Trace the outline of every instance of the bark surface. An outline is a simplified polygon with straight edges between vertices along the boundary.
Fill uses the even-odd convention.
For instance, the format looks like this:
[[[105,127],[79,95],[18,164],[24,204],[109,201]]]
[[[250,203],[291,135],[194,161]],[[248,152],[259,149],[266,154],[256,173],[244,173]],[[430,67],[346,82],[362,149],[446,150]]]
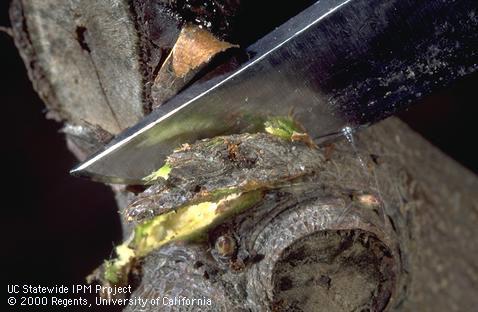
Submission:
[[[396,119],[390,118],[355,135],[356,147],[343,139],[315,150],[300,142],[286,142],[264,134],[251,139],[241,136],[224,137],[215,148],[214,160],[206,167],[207,157],[189,154],[188,162],[176,155],[178,162],[167,190],[181,190],[189,201],[194,199],[198,190],[230,183],[236,186],[251,177],[262,178],[263,197],[260,203],[209,231],[207,240],[200,243],[173,242],[147,255],[141,262],[141,275],[134,296],[155,298],[159,295],[209,297],[214,302],[212,307],[205,306],[203,310],[308,311],[398,310],[403,311],[471,311],[478,305],[478,268],[475,263],[478,253],[478,218],[477,177],[451,160]],[[163,56],[145,57],[145,51],[158,48],[154,40],[150,40],[138,14],[138,0],[132,8],[126,0],[91,1],[83,0],[14,0],[10,11],[14,37],[33,84],[49,110],[48,116],[65,123],[65,131],[70,148],[80,160],[105,143],[112,135],[132,125],[151,109],[150,88]],[[125,215],[144,218],[160,212],[157,203],[138,205],[149,193],[137,196],[120,186],[112,186],[116,193],[119,209]],[[171,198],[157,195],[165,188],[154,185],[148,191],[165,205],[176,206],[179,197]],[[165,52],[172,49],[182,26],[166,31]],[[134,223],[124,222],[125,238]],[[231,155],[231,142],[239,148]],[[206,151],[199,143],[191,147]],[[280,187],[271,182],[285,181]]]

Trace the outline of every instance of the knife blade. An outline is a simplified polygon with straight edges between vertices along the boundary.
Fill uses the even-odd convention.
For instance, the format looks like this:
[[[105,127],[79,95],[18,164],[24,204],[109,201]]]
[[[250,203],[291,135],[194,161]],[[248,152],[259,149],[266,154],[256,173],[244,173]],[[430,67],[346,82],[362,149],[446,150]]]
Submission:
[[[163,165],[166,157],[181,144],[218,135],[259,131],[266,119],[275,116],[285,116],[293,110],[295,119],[306,128],[311,136],[318,139],[340,132],[344,127],[356,127],[373,123],[390,115],[436,90],[445,87],[460,78],[477,70],[478,22],[478,2],[471,0],[422,1],[418,0],[323,0],[317,2],[246,49],[251,59],[233,72],[208,81],[194,84],[153,112],[135,126],[123,132],[102,150],[72,170],[72,174],[103,182],[132,184],[140,183],[142,178]]]

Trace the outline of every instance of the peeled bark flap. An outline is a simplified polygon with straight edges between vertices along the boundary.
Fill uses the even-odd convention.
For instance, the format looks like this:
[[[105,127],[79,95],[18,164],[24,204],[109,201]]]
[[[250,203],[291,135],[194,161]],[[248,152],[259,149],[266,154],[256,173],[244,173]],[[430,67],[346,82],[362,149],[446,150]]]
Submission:
[[[152,107],[157,108],[175,95],[188,83],[192,80],[197,73],[207,65],[214,56],[232,47],[230,43],[220,40],[212,35],[209,31],[203,29],[198,26],[186,24],[182,29],[172,50],[162,64],[155,78],[151,89]]]
[[[210,33],[198,27],[187,25],[183,29],[172,51],[172,67],[175,73],[178,77],[182,78],[190,71],[208,62],[214,55],[231,47],[232,45],[226,42],[218,40]],[[186,51],[190,53],[185,54]]]

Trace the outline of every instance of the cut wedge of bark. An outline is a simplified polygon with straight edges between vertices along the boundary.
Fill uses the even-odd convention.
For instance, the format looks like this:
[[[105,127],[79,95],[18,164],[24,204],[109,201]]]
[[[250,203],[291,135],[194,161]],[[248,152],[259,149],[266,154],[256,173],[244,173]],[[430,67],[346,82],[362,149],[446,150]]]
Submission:
[[[158,107],[172,97],[192,79],[203,67],[207,65],[214,56],[228,49],[236,46],[224,41],[218,39],[209,32],[196,25],[186,24],[182,29],[176,42],[172,50],[162,65],[154,81],[151,91],[153,103],[153,108]]]

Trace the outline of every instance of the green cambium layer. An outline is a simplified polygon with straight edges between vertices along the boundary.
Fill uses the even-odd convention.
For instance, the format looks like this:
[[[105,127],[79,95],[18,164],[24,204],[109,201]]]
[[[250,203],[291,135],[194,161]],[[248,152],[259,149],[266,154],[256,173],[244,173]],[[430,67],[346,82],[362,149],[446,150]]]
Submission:
[[[286,140],[291,140],[294,133],[299,133],[303,132],[299,125],[294,121],[292,117],[273,117],[268,120],[264,123],[265,131],[268,133]]]
[[[106,262],[105,265],[105,273],[104,277],[106,281],[112,284],[121,284],[127,281],[127,276],[134,260],[145,256],[153,250],[173,241],[191,241],[202,240],[207,233],[208,229],[222,222],[227,218],[244,210],[259,202],[262,197],[262,193],[259,189],[245,193],[235,193],[229,194],[216,201],[207,201],[192,205],[182,207],[175,211],[171,211],[139,224],[135,229],[132,238],[123,244],[116,247],[117,258]]]
[[[154,171],[149,175],[143,178],[142,180],[145,184],[149,184],[153,183],[157,180],[161,178],[165,180],[167,180],[169,176],[169,174],[172,169],[172,168],[166,161],[166,164],[159,169],[155,171]]]

